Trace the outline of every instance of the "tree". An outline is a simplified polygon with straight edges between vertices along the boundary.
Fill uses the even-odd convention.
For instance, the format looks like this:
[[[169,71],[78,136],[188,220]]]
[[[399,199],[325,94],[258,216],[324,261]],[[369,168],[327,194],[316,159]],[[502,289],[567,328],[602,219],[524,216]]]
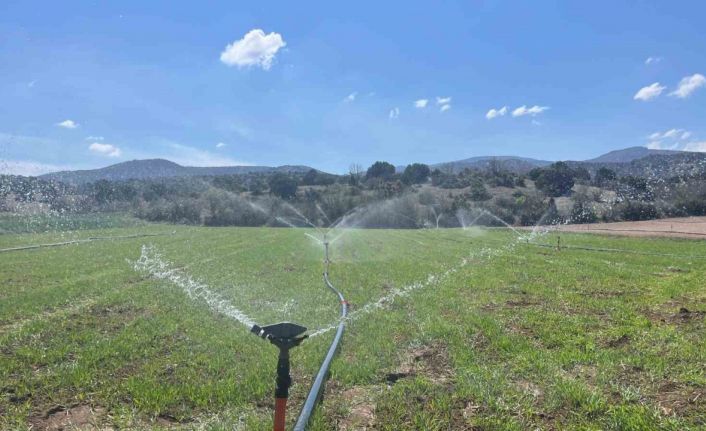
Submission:
[[[390,179],[395,173],[395,167],[391,164],[387,162],[383,161],[377,161],[366,171],[366,179],[375,178]]]
[[[556,197],[565,195],[569,193],[574,185],[574,173],[565,162],[557,162],[541,170],[536,179],[535,183],[538,188],[551,197]]]
[[[311,169],[303,176],[302,180],[302,184],[305,185],[312,185],[316,184],[317,178],[317,172],[315,169]]]
[[[488,200],[492,197],[481,180],[479,179],[475,179],[470,186],[469,198],[473,201],[484,201]]]
[[[414,163],[407,166],[404,171],[402,175],[402,181],[406,184],[419,184],[423,183],[427,181],[431,173],[431,171],[428,165],[419,163]]]
[[[354,186],[359,185],[362,175],[363,171],[363,167],[359,164],[351,164],[349,168],[349,185]]]
[[[604,186],[609,183],[616,180],[617,176],[615,172],[611,169],[604,167],[600,167],[597,171],[594,178],[594,183],[598,186]]]
[[[591,179],[591,176],[589,170],[584,167],[579,166],[573,169],[574,175],[574,179],[579,181],[580,182],[585,183],[589,183]]]
[[[597,221],[597,217],[593,208],[591,204],[582,200],[577,200],[574,204],[572,209],[571,218],[571,222],[574,223],[584,224],[585,223],[594,223]]]
[[[268,182],[271,194],[285,199],[289,199],[295,196],[296,194],[298,184],[297,180],[283,173],[276,173],[271,176]]]

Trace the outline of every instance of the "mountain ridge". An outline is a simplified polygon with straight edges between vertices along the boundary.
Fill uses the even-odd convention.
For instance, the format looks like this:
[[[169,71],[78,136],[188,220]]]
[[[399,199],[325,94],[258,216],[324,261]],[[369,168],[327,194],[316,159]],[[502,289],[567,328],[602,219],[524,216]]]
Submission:
[[[205,176],[284,172],[285,173],[304,173],[314,168],[302,165],[262,166],[226,166],[202,167],[184,166],[168,160],[158,158],[126,161],[96,169],[54,172],[38,176],[43,179],[59,181],[72,184],[79,184],[97,181],[102,179],[116,181],[135,179],[148,179],[172,177]],[[476,156],[463,159],[439,163],[431,164],[430,169],[451,170],[456,173],[468,168],[473,169],[485,169],[499,161],[501,168],[522,174],[529,172],[533,168],[549,166],[552,161],[516,156]],[[658,150],[635,146],[609,152],[588,160],[578,161],[566,161],[574,165],[584,165],[593,169],[601,165],[626,165],[645,158],[697,154],[683,151],[667,150]],[[398,172],[404,171],[406,165],[395,166]]]
[[[94,182],[102,179],[114,181],[121,181],[133,179],[147,179],[172,177],[205,176],[226,175],[256,173],[289,172],[302,173],[313,169],[307,166],[295,165],[285,165],[273,167],[267,166],[230,166],[202,167],[184,166],[168,160],[160,158],[156,159],[145,159],[126,161],[96,169],[54,172],[38,176],[43,179],[75,184]]]

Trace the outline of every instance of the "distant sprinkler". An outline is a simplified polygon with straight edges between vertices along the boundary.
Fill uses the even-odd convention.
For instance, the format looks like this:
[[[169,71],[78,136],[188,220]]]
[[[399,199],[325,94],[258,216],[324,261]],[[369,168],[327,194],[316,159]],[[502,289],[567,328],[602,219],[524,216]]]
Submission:
[[[274,431],[285,431],[286,406],[289,388],[291,384],[289,352],[290,349],[299,345],[308,335],[301,335],[308,329],[295,323],[283,322],[262,327],[255,325],[251,328],[251,332],[260,337],[269,341],[279,349],[275,394]]]

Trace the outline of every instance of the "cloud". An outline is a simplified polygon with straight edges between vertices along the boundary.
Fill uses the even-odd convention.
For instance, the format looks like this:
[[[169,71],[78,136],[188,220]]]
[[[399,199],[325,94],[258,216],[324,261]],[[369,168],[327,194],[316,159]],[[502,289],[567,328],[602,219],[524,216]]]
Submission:
[[[444,112],[451,109],[451,105],[449,104],[445,104],[440,107],[440,112]]]
[[[488,111],[485,115],[486,119],[490,120],[500,116],[505,116],[508,110],[507,106],[503,106],[502,108],[497,109],[493,108]]]
[[[670,145],[666,145],[660,141],[653,141],[648,143],[646,146],[648,149],[661,150],[676,150],[679,144],[678,143],[674,143]]]
[[[679,84],[677,89],[668,95],[681,98],[686,98],[690,96],[694,91],[703,86],[706,85],[706,78],[702,75],[697,73],[693,75],[682,78]]]
[[[389,119],[395,119],[399,117],[400,111],[398,107],[394,107],[396,108],[392,108],[389,113]]]
[[[253,164],[241,161],[205,150],[200,149],[176,143],[171,141],[160,139],[160,144],[165,145],[168,151],[159,155],[159,157],[163,157],[185,166],[205,166],[209,167],[218,166],[249,166]]]
[[[282,48],[287,45],[280,34],[273,32],[266,35],[264,31],[260,29],[253,29],[246,34],[243,38],[228,45],[220,55],[220,61],[229,66],[237,66],[238,68],[258,66],[264,70],[269,70],[273,63],[276,53]]]
[[[91,152],[104,156],[111,157],[121,157],[122,152],[119,148],[113,145],[95,142],[90,144],[88,148]]]
[[[87,136],[85,139],[85,140],[90,141],[103,141],[104,139],[104,137],[102,136]]]
[[[357,94],[357,92],[353,92],[344,98],[344,102],[351,102],[355,101]]]
[[[427,107],[429,100],[427,99],[419,99],[414,102],[414,107],[422,109]]]
[[[703,141],[699,142],[694,142],[688,143],[684,146],[683,151],[702,152],[706,152],[706,141]]]
[[[438,97],[437,95],[436,100],[437,105],[443,105],[450,104],[450,103],[452,99],[451,97]]]
[[[38,176],[47,173],[73,169],[73,167],[65,166],[61,166],[33,161],[23,160],[8,160],[0,162],[0,174],[34,176]]]
[[[646,65],[654,64],[658,63],[662,61],[662,57],[655,57],[651,56],[647,58],[644,63]]]
[[[663,132],[655,132],[647,137],[652,141],[667,139],[680,139],[685,140],[692,136],[692,132],[682,129],[678,129],[674,128]]]
[[[74,129],[80,126],[77,123],[72,120],[67,119],[61,122],[57,123],[56,122],[56,126],[68,129]]]
[[[222,142],[220,142],[215,145],[217,149],[218,148],[222,148],[226,146],[226,144]]]
[[[666,87],[659,84],[659,82],[656,82],[648,86],[641,88],[634,96],[634,100],[638,100],[647,101],[657,97],[663,92]]]
[[[534,116],[538,115],[551,108],[544,106],[535,105],[529,108],[527,108],[525,104],[521,106],[512,111],[512,117],[518,117],[527,115]]]

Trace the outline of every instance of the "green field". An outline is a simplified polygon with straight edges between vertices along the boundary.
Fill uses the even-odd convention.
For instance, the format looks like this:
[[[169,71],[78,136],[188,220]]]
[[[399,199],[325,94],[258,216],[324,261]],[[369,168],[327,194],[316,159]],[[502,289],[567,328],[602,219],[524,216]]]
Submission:
[[[622,252],[536,246],[518,238],[510,230],[351,230],[332,246],[331,280],[351,301],[353,314],[311,429],[455,430],[460,429],[676,429],[706,429],[706,241],[625,238],[561,234],[563,246],[627,250]],[[262,325],[288,319],[316,330],[336,323],[338,303],[322,282],[322,251],[303,229],[265,228],[202,228],[166,225],[149,225],[58,233],[0,235],[0,248],[81,238],[157,233],[163,236],[96,241],[49,248],[0,253],[0,429],[50,429],[70,417],[76,424],[121,429],[270,429],[277,349],[248,333],[244,325],[210,308],[203,296],[189,297],[183,287],[205,286],[230,305]],[[293,351],[290,421],[294,420],[334,332],[310,338]],[[144,250],[143,262],[162,267],[162,277],[135,265]],[[533,241],[556,245],[556,235],[546,234]]]

